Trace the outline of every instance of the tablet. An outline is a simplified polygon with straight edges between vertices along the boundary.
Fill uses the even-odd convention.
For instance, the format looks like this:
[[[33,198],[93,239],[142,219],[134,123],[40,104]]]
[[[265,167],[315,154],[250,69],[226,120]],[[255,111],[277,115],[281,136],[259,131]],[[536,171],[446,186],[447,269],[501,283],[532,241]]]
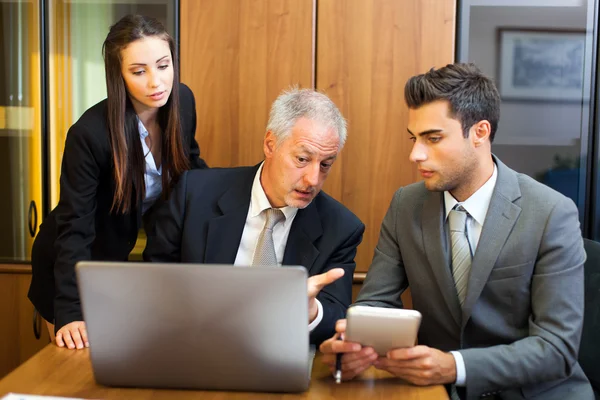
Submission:
[[[345,340],[359,343],[363,346],[371,346],[380,356],[385,356],[388,351],[395,348],[412,347],[416,344],[417,335],[421,320],[421,313],[415,310],[361,306],[355,306],[348,309],[347,316],[347,324],[345,336]]]

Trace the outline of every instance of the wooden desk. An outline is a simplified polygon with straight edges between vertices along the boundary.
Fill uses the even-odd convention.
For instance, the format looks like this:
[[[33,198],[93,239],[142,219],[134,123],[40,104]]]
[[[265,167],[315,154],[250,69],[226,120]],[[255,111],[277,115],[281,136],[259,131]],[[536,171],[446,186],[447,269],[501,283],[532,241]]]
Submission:
[[[72,350],[62,349],[50,344],[25,363],[0,381],[0,397],[10,392],[96,399],[216,399],[356,399],[371,398],[413,400],[448,399],[445,389],[441,386],[423,388],[406,384],[386,373],[373,368],[365,372],[361,378],[339,385],[335,384],[329,372],[320,361],[318,355],[314,363],[310,391],[299,395],[233,392],[172,390],[130,389],[112,388],[101,386],[94,382],[88,350]]]

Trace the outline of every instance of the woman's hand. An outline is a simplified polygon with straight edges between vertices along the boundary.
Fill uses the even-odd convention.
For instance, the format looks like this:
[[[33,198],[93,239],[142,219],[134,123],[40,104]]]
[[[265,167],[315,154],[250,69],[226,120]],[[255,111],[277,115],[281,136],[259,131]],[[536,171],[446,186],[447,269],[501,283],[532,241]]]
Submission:
[[[88,337],[85,322],[83,321],[74,321],[60,328],[56,335],[56,343],[58,347],[66,347],[70,349],[81,349],[89,347]]]

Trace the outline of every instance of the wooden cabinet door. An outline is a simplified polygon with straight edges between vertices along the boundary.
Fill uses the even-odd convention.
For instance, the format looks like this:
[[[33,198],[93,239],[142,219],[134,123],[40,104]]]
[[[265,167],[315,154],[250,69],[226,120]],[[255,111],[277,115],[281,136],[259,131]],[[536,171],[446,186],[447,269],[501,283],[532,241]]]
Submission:
[[[0,266],[0,379],[47,345],[50,341],[46,326],[42,320],[39,326],[41,334],[40,340],[34,337],[33,326],[34,308],[27,297],[31,277],[30,266]]]
[[[201,149],[202,156],[211,167],[224,167],[256,164],[263,159],[262,142],[271,104],[282,90],[293,85],[301,87],[313,87],[314,73],[314,18],[315,0],[182,0],[180,4],[181,80],[189,86],[195,94],[198,123],[196,137]]]
[[[358,272],[367,272],[378,238],[381,224],[395,189],[419,180],[416,168],[408,159],[412,144],[406,131],[407,111],[403,96],[404,83],[411,76],[454,61],[456,0],[221,0],[181,0],[181,61],[182,81],[190,86],[195,93],[198,118],[197,138],[204,157],[211,166],[234,166],[255,164],[263,158],[262,143],[270,105],[282,89],[294,84],[323,91],[337,104],[348,121],[348,139],[323,189],[352,210],[366,225],[365,235],[356,259]]]
[[[316,88],[325,92],[338,106],[348,121],[348,140],[323,189],[351,209],[366,225],[365,235],[357,256],[357,271],[367,271],[379,236],[380,226],[393,194],[400,187],[419,180],[416,168],[408,159],[412,144],[406,131],[408,110],[404,101],[404,84],[410,76],[454,62],[455,12],[456,0],[318,0],[316,78]]]

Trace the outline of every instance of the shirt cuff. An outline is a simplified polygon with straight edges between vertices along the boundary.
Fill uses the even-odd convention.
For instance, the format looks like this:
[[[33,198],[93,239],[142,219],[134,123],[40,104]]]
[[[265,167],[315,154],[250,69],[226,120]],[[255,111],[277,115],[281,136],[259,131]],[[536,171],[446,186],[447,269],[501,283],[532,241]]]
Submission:
[[[466,386],[466,370],[463,358],[460,352],[456,351],[449,352],[453,355],[455,361],[456,369],[456,377],[455,386]]]
[[[309,324],[308,328],[309,332],[312,332],[318,325],[322,320],[323,318],[323,307],[319,300],[315,299],[317,306],[318,309],[316,318]]]

